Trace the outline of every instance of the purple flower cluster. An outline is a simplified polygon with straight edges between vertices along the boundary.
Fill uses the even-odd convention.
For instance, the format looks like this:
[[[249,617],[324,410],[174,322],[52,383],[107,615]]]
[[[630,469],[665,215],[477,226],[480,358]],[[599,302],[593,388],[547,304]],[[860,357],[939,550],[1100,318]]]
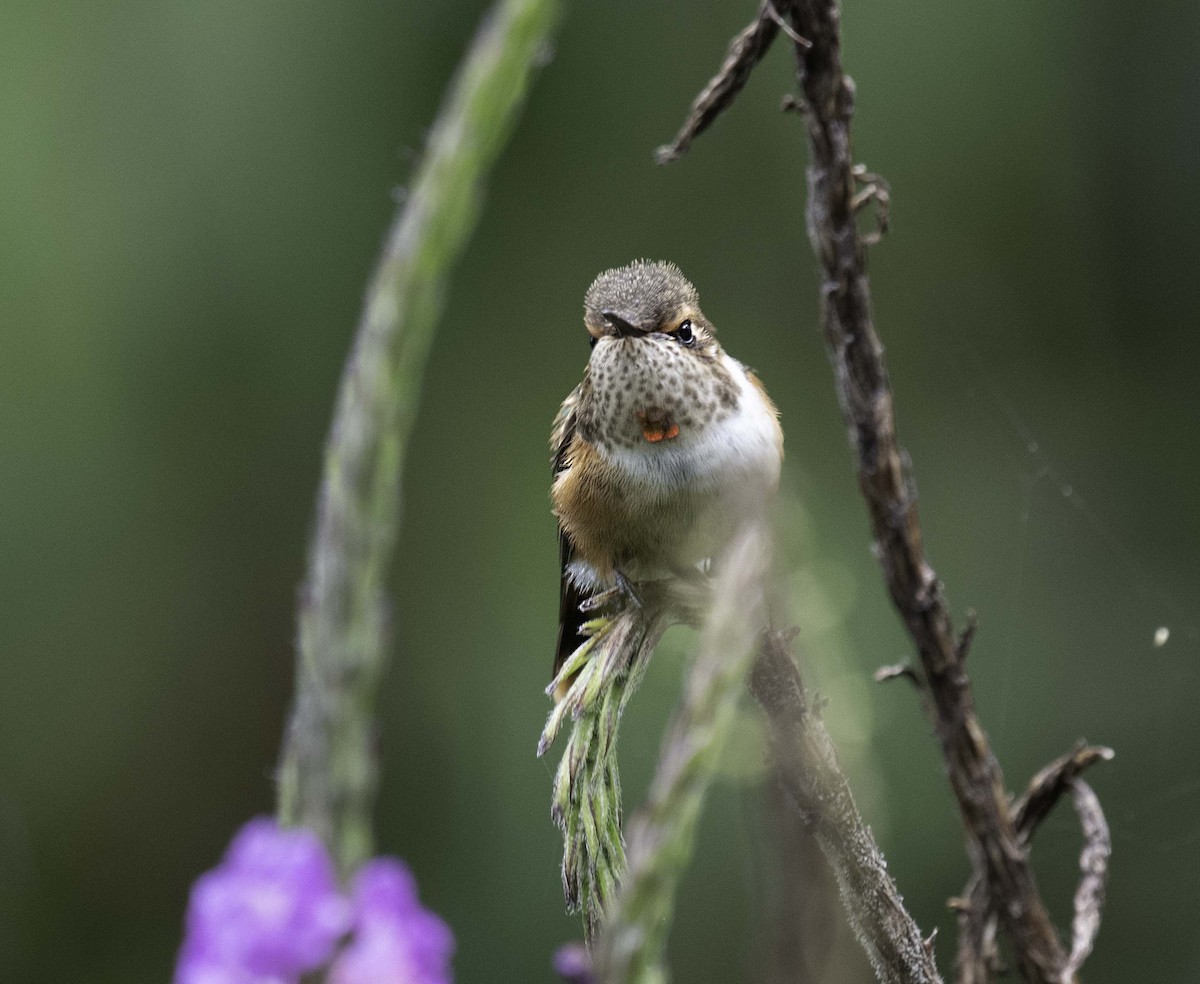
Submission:
[[[349,900],[340,895],[333,866],[320,840],[306,829],[281,829],[272,819],[258,818],[247,823],[235,837],[221,865],[204,875],[193,886],[187,914],[185,940],[176,969],[175,984],[298,984],[301,975],[328,965],[328,984],[450,984],[449,960],[454,947],[450,930],[437,916],[420,906],[415,880],[403,862],[389,858],[376,858],[362,867]]]

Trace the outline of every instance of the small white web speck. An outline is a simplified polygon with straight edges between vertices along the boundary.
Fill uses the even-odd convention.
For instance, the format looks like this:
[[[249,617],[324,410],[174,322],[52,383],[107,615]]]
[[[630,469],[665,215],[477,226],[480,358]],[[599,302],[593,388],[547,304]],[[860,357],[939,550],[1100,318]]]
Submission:
[[[1161,626],[1154,632],[1154,643],[1155,647],[1160,648],[1165,645],[1169,638],[1170,634],[1169,628],[1165,626]]]

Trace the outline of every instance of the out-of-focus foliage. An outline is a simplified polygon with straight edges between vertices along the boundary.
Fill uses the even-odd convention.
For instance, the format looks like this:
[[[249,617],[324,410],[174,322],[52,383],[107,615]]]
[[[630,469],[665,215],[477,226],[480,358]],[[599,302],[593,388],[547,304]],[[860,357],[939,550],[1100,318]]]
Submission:
[[[371,261],[449,75],[485,6],[481,3],[10,2],[0,5],[0,907],[0,980],[154,983],[169,975],[190,880],[214,863],[234,829],[273,802],[270,777],[291,685],[293,614],[325,429]],[[1200,902],[1200,731],[1193,705],[1200,678],[1200,419],[1193,397],[1200,344],[1193,313],[1200,183],[1200,10],[1184,5],[984,5],[852,3],[846,13],[846,62],[858,85],[858,157],[892,181],[893,233],[872,253],[877,322],[888,349],[903,436],[915,459],[930,550],[955,605],[979,609],[982,624],[971,661],[983,716],[1014,786],[1081,735],[1115,746],[1119,757],[1092,777],[1112,821],[1115,848],[1108,914],[1087,980],[1188,979],[1200,960],[1191,922]],[[874,687],[870,671],[908,652],[873,563],[816,320],[817,286],[803,232],[803,142],[798,122],[775,109],[791,78],[786,51],[774,52],[731,113],[670,169],[650,163],[754,6],[621,2],[575,4],[499,172],[435,345],[411,455],[395,594],[397,651],[382,703],[381,849],[409,859],[428,902],[455,927],[461,981],[549,981],[551,948],[579,930],[561,911],[558,836],[548,817],[552,762],[536,761],[557,607],[556,543],[547,503],[545,432],[588,354],[579,314],[583,291],[598,269],[640,256],[672,258],[692,277],[729,350],[760,370],[782,411],[788,443],[784,529],[802,646],[869,818],[923,927],[939,925],[945,965],[953,921],[942,905],[967,878],[957,821],[928,730],[905,686]],[[757,792],[727,782],[707,811],[671,945],[678,981],[751,980],[763,957],[759,884],[772,863]],[[676,632],[654,662],[622,733],[628,799],[645,788],[690,638]],[[1038,876],[1066,925],[1078,837],[1065,811],[1037,835]]]

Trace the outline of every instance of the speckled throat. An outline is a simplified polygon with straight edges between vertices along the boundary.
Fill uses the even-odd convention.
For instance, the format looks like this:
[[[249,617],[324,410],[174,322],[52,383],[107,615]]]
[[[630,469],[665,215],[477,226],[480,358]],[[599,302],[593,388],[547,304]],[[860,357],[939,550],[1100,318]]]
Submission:
[[[688,445],[709,425],[728,418],[738,409],[739,387],[721,357],[721,348],[714,343],[702,350],[690,350],[663,333],[636,337],[603,339],[592,353],[588,374],[579,393],[578,428],[581,437],[603,451],[643,448],[666,439]]]

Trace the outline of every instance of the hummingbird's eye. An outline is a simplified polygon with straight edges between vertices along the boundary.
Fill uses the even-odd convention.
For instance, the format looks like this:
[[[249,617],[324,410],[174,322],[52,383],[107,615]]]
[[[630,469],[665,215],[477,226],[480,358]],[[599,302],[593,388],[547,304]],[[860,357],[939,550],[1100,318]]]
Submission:
[[[686,319],[675,332],[677,338],[684,344],[690,347],[696,343],[691,321]]]

